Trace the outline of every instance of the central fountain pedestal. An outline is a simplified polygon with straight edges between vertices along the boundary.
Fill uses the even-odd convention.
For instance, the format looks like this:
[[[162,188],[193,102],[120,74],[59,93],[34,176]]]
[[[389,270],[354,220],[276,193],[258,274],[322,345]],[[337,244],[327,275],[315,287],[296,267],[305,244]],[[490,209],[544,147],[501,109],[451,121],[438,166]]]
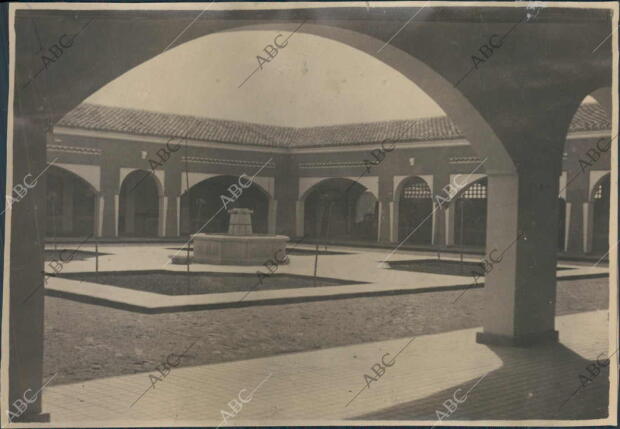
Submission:
[[[261,265],[273,259],[278,264],[289,263],[286,254],[286,244],[289,240],[288,236],[265,234],[252,234],[251,218],[252,210],[239,208],[229,210],[230,217],[228,234],[206,234],[202,233],[193,235],[193,262],[212,264],[231,265]]]

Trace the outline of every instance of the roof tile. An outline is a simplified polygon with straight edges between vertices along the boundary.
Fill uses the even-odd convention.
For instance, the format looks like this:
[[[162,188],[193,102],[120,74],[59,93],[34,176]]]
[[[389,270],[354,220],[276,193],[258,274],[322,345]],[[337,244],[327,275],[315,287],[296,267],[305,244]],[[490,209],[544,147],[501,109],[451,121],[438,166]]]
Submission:
[[[238,121],[203,118],[185,115],[163,113],[83,103],[68,113],[58,122],[58,126],[91,130],[118,132],[131,134],[239,144],[248,144],[275,147],[303,147],[348,145],[379,142],[389,140],[397,142],[412,141],[429,141],[462,138],[462,134],[453,122],[446,116],[392,121],[299,128],[264,125]],[[588,103],[580,106],[570,125],[570,132],[581,131],[610,130],[610,124],[606,113],[598,103]]]

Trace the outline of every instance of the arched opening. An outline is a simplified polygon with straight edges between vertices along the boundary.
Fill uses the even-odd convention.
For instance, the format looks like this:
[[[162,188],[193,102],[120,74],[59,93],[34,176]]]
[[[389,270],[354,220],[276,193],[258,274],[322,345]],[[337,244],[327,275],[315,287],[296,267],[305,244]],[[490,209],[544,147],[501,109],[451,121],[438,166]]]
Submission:
[[[158,236],[159,215],[159,188],[157,180],[153,175],[146,171],[142,170],[137,170],[130,173],[123,181],[119,196],[119,210],[118,227],[120,236],[149,237],[154,237]]]
[[[181,234],[192,234],[198,231],[205,233],[227,233],[229,217],[228,209],[235,208],[247,208],[253,210],[252,219],[252,228],[254,233],[267,233],[268,227],[269,195],[254,182],[241,193],[235,201],[231,202],[228,198],[235,200],[234,195],[227,189],[234,184],[239,186],[238,177],[225,175],[206,179],[195,185],[181,196]]]
[[[331,178],[323,181],[314,186],[309,192],[305,200],[304,227],[305,234],[312,238],[372,241],[376,240],[378,220],[377,219],[378,203],[374,195],[362,185],[349,179],[337,178]]]
[[[46,237],[55,237],[88,236],[94,232],[95,224],[95,200],[96,192],[88,182],[75,174],[59,167],[52,166],[47,173],[47,185],[46,194],[47,198],[46,225]]]
[[[566,236],[566,202],[564,198],[559,198],[558,201],[558,248],[561,252],[565,250]]]
[[[398,238],[400,243],[406,239],[406,244],[431,244],[432,238],[432,222],[426,222],[433,210],[433,202],[430,188],[422,178],[416,177],[412,177],[405,180],[401,187],[399,194],[398,221]]]
[[[596,252],[606,252],[609,248],[609,221],[610,199],[610,175],[608,174],[599,180],[599,182],[594,188],[592,196],[593,206],[593,226],[592,249]]]
[[[487,179],[483,178],[476,181],[460,192],[455,201],[455,243],[458,245],[481,247],[485,246],[486,240],[487,206]]]

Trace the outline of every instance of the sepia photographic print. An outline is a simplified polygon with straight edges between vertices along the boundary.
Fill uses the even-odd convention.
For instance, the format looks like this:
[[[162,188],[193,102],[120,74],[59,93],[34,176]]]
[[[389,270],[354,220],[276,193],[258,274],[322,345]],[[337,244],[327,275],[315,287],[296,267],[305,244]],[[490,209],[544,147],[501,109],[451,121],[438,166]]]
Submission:
[[[6,143],[0,412],[1,427],[348,426],[601,426],[618,424],[618,4],[614,2],[211,2],[187,3],[11,3],[4,8],[8,86]]]

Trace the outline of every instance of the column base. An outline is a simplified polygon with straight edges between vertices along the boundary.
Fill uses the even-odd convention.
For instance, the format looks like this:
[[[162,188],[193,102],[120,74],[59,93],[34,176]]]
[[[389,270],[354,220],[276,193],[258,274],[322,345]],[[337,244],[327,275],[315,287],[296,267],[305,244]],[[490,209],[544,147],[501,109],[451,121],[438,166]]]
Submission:
[[[479,332],[476,335],[476,342],[481,344],[503,346],[522,347],[526,347],[552,343],[557,343],[559,340],[559,333],[556,329],[544,332],[518,336],[512,336]]]

